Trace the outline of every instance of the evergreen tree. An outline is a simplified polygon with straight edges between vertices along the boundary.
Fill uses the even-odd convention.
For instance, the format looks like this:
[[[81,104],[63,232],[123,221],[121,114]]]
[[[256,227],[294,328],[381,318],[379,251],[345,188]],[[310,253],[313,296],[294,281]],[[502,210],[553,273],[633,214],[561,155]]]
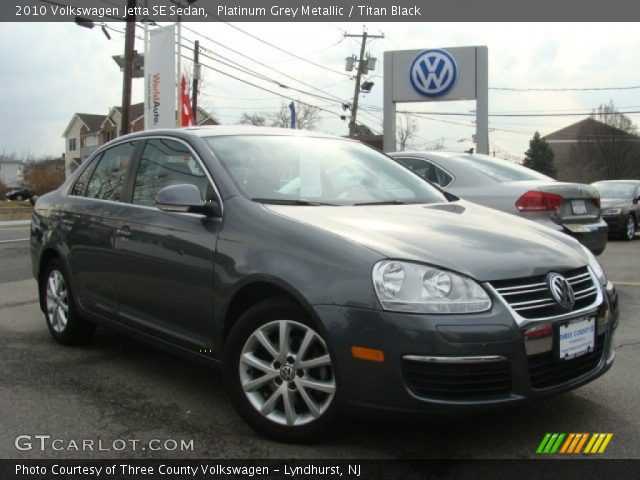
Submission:
[[[545,175],[555,178],[557,171],[554,161],[555,154],[549,145],[540,135],[537,130],[530,141],[529,148],[525,153],[525,159],[523,165],[539,172]]]

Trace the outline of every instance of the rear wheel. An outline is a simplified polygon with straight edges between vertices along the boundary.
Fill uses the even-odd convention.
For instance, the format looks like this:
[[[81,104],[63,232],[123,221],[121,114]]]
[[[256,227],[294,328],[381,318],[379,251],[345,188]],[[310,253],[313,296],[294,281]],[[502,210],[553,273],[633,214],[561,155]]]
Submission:
[[[227,343],[224,369],[226,382],[234,405],[243,419],[258,432],[281,441],[299,442],[317,439],[319,434],[326,431],[336,413],[336,394],[337,388],[331,356],[324,340],[303,309],[284,298],[263,301],[243,314],[234,327]]]
[[[632,215],[628,215],[623,232],[621,234],[621,239],[628,241],[634,240],[635,233],[637,226],[635,217]]]
[[[54,259],[47,266],[40,287],[40,294],[44,304],[46,322],[52,336],[58,343],[70,345],[84,343],[92,337],[96,327],[80,317],[75,306],[67,273],[59,260]]]

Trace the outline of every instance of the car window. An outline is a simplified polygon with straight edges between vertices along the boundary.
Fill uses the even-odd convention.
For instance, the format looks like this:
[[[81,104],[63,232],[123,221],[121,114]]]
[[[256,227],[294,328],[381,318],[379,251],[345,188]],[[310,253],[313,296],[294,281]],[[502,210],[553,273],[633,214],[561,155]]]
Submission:
[[[92,165],[87,165],[77,179],[70,193],[71,195],[78,196],[84,196],[86,191],[89,180],[93,171],[93,166],[100,161],[100,157],[99,159],[93,160]],[[98,156],[101,157],[101,155]]]
[[[204,137],[207,142],[241,191],[248,197],[257,201],[329,203],[335,205],[354,205],[368,203],[430,203],[447,201],[440,192],[408,171],[396,162],[376,151],[357,142],[339,139],[304,137],[256,135]]]
[[[597,188],[602,198],[613,198],[622,199],[633,198],[633,194],[635,187],[633,183],[594,183],[593,185]]]
[[[432,171],[433,179],[432,181],[442,187],[446,187],[448,185],[453,181],[453,177],[440,167],[436,165],[432,164]]]
[[[133,157],[137,142],[133,141],[119,144],[106,150],[103,154],[89,181],[87,188],[86,197],[114,201],[120,201],[127,170]]]
[[[553,180],[552,178],[518,164],[486,155],[474,154],[476,155],[462,155],[454,158],[463,164],[490,177],[499,182],[521,181],[534,180]]]
[[[191,184],[199,188],[203,199],[210,200],[215,199],[213,189],[202,167],[186,145],[180,142],[166,139],[154,139],[146,142],[139,164],[135,180],[132,200],[134,204],[151,206],[155,204],[155,198],[158,192],[167,186],[181,184]]]

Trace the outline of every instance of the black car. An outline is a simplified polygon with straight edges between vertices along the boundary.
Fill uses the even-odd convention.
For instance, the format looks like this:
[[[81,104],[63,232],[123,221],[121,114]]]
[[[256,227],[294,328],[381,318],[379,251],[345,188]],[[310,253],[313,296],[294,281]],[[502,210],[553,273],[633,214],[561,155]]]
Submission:
[[[258,431],[286,441],[313,438],[344,408],[406,412],[476,411],[574,389],[604,374],[615,360],[612,339],[617,320],[616,294],[596,258],[575,239],[534,223],[445,195],[386,156],[355,141],[316,133],[254,127],[203,127],[143,132],[122,137],[102,147],[60,187],[37,201],[31,227],[32,268],[40,288],[40,305],[54,340],[67,345],[88,340],[97,325],[108,326],[155,345],[223,369],[230,396],[240,415]]]
[[[23,185],[8,186],[5,196],[6,200],[19,201],[28,200],[32,197],[31,193],[27,187]]]
[[[602,216],[608,225],[610,233],[623,240],[629,241],[633,239],[639,226],[640,212],[640,180],[611,180],[598,182],[591,184],[599,190],[601,198],[602,210]]]

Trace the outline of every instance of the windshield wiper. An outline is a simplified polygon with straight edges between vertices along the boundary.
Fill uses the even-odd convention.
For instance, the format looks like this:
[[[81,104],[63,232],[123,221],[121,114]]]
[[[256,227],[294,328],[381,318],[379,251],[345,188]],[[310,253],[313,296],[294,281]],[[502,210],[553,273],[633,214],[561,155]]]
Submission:
[[[337,206],[336,204],[312,201],[300,199],[281,199],[259,198],[251,198],[251,200],[255,202],[262,203],[282,205],[291,205],[314,206]]]
[[[380,205],[399,205],[414,204],[419,202],[408,202],[397,200],[389,200],[387,201],[377,201],[371,202],[355,203],[354,206]]]

